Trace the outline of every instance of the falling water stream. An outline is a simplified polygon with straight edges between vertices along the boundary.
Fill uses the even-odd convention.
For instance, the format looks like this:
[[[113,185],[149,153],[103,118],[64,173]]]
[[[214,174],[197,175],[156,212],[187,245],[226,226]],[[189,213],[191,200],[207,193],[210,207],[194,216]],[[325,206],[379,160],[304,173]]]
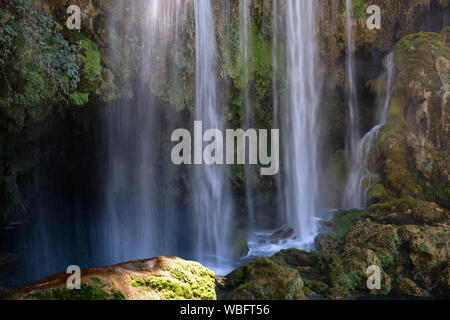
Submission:
[[[359,161],[358,148],[361,136],[360,135],[360,130],[358,108],[358,96],[355,78],[355,56],[354,54],[355,46],[353,34],[353,17],[352,0],[346,0],[347,42],[346,48],[347,52],[346,57],[346,66],[348,98],[347,132],[346,147],[349,152],[348,171],[351,172],[355,166],[357,166]],[[357,188],[353,186],[346,186],[343,202],[343,207],[348,209],[355,208],[359,208],[363,207],[361,192],[354,193]],[[352,179],[348,179],[347,185],[353,183]]]
[[[251,48],[251,42],[249,38],[249,34],[251,26],[250,22],[249,5],[249,0],[240,0],[240,42],[242,58],[242,74],[244,82],[242,92],[243,90],[244,102],[244,121],[243,125],[245,129],[251,128],[253,124],[251,109],[252,105],[251,104],[249,76],[249,56]],[[246,203],[248,214],[248,224],[250,229],[255,228],[255,223],[254,192],[255,194],[253,179],[254,171],[250,165],[245,165],[244,172],[246,180]]]
[[[375,153],[378,136],[380,129],[385,125],[391,99],[391,95],[394,88],[393,84],[394,70],[394,54],[390,53],[386,59],[386,70],[381,79],[386,82],[386,86],[382,92],[382,97],[378,97],[379,108],[378,122],[363,138],[359,140],[354,150],[352,150],[352,165],[349,174],[344,196],[347,204],[353,208],[361,208],[367,205],[367,201],[366,196],[369,189],[373,184],[377,177],[370,170],[371,162],[375,161]]]
[[[315,217],[318,213],[318,192],[319,160],[318,153],[320,125],[318,112],[320,100],[321,82],[317,68],[318,63],[317,42],[315,35],[315,22],[314,1],[310,0],[301,1],[293,0],[286,0],[286,31],[287,79],[288,84],[285,109],[282,116],[281,124],[283,132],[284,174],[283,188],[285,205],[285,224],[295,229],[298,240],[303,241],[311,240],[316,233]]]
[[[195,165],[193,192],[197,243],[197,255],[202,262],[202,256],[213,256],[213,262],[217,265],[221,258],[225,258],[229,255],[228,250],[229,227],[232,209],[232,202],[229,184],[226,177],[225,167],[221,165],[203,165]],[[216,62],[216,40],[214,19],[210,0],[195,0],[196,44],[196,92],[195,119],[203,122],[203,131],[211,128],[223,130],[224,126],[224,118],[219,109],[216,84],[217,79]],[[209,261],[204,262],[209,266]]]
[[[170,160],[166,153],[160,151],[158,141],[164,140],[163,131],[162,114],[156,100],[148,88],[157,86],[167,80],[170,70],[163,73],[159,70],[166,70],[173,56],[168,52],[177,46],[177,38],[178,26],[186,16],[187,6],[180,0],[170,0],[168,1],[150,1],[134,7],[136,16],[144,15],[143,23],[137,31],[141,34],[144,48],[140,62],[140,71],[134,90],[134,99],[125,101],[111,108],[106,128],[106,134],[108,150],[108,160],[105,170],[105,211],[101,227],[101,252],[106,256],[103,260],[110,263],[165,254],[176,254],[178,242],[174,237],[166,236],[177,234],[178,217],[180,210],[164,190],[168,190],[173,182],[168,175]],[[125,48],[115,48],[114,52],[120,52]],[[112,31],[116,25],[110,25]]]

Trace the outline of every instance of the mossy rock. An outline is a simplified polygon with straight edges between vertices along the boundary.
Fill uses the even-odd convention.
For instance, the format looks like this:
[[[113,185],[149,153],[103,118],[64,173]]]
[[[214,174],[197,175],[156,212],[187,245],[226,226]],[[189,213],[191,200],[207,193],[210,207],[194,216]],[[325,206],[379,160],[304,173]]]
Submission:
[[[30,299],[45,300],[111,300],[115,299],[140,300],[170,300],[174,299],[209,300],[216,300],[215,285],[215,276],[212,271],[195,262],[172,257],[159,257],[154,259],[133,261],[112,266],[87,269],[81,269],[81,290],[70,290],[65,286],[69,275],[65,273],[56,274],[44,280],[16,290],[9,294],[6,298],[16,300],[26,300]]]
[[[367,200],[369,204],[371,204],[389,201],[391,198],[385,189],[383,184],[379,183],[377,184],[371,188],[369,190],[367,194]]]
[[[367,210],[351,210],[347,211],[339,211],[335,213],[333,219],[335,223],[334,228],[334,233],[326,235],[336,240],[338,239],[342,239],[352,228],[358,221],[362,219],[369,214]]]
[[[278,263],[268,258],[258,258],[244,264],[225,277],[225,282],[220,291],[221,298],[227,300],[302,300],[307,299],[303,290],[303,282],[297,270],[287,266]]]
[[[235,229],[230,232],[230,251],[233,258],[234,259],[238,259],[244,257],[248,255],[249,249],[248,245],[245,231],[239,229]]]
[[[307,287],[315,293],[325,296],[327,296],[330,288],[329,287],[326,283],[319,281],[314,280],[310,280],[304,279],[305,287]]]
[[[297,267],[306,266],[313,267],[318,265],[318,259],[314,253],[304,251],[296,249],[285,249],[287,250],[282,250],[277,253],[270,258],[276,260],[274,261],[279,261],[286,264],[290,266]]]

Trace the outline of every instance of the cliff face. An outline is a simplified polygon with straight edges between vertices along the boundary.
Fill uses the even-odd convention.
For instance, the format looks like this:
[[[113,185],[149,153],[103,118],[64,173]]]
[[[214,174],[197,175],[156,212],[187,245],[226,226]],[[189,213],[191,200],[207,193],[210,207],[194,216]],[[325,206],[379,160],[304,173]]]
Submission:
[[[2,105],[14,104],[3,118],[7,120],[2,127],[3,136],[13,135],[15,140],[5,153],[2,177],[4,212],[22,206],[15,179],[33,165],[34,159],[23,155],[29,146],[26,142],[29,138],[38,139],[40,135],[36,130],[60,109],[51,107],[58,103],[64,105],[64,110],[77,118],[81,114],[73,107],[110,101],[133,96],[132,79],[139,73],[145,40],[140,38],[141,28],[145,28],[144,1],[131,5],[124,2],[91,0],[63,1],[41,0],[26,6],[27,14],[11,16],[19,7],[19,1],[9,0],[2,5],[2,20],[12,30],[20,25],[35,23],[27,18],[31,11],[36,19],[43,19],[45,11],[48,15],[48,23],[57,26],[47,37],[57,37],[61,43],[60,50],[65,50],[73,55],[60,51],[63,70],[73,76],[68,82],[64,77],[49,77],[53,70],[35,69],[30,62],[16,60],[22,53],[13,48],[10,59],[16,59],[15,64],[28,72],[13,76],[12,64],[7,64],[2,74],[12,85],[2,88]],[[273,33],[272,2],[268,0],[252,1],[250,11],[249,46],[251,54],[248,62],[243,61],[240,42],[239,0],[234,0],[225,4],[221,1],[213,1],[218,43],[218,66],[220,81],[221,106],[226,109],[230,128],[242,126],[244,95],[244,65],[248,68],[254,123],[259,127],[268,128],[272,126],[273,77],[272,40]],[[417,31],[440,31],[448,11],[448,1],[374,1],[382,8],[382,30],[368,30],[366,26],[366,0],[353,1],[354,21],[354,33],[359,85],[362,129],[366,131],[373,125],[374,95],[371,83],[381,74],[383,57],[400,41],[396,48],[398,67],[404,78],[421,70],[409,65],[411,59],[419,59],[435,51],[434,47],[425,45],[417,52],[417,56],[402,58],[414,44],[414,39],[400,39]],[[442,204],[446,190],[442,191],[448,184],[447,155],[447,132],[448,78],[448,59],[441,49],[433,61],[428,61],[424,72],[434,73],[411,83],[404,83],[403,87],[413,86],[415,90],[403,90],[399,108],[407,113],[405,130],[408,161],[415,163],[410,170],[417,171],[424,193]],[[342,152],[345,134],[346,94],[345,55],[346,47],[346,24],[345,1],[322,0],[317,2],[318,26],[325,84],[323,94],[324,133],[324,150],[335,154],[329,166],[339,168],[337,175],[330,171],[325,181],[337,185],[342,184]],[[157,68],[162,80],[151,84],[151,90],[165,104],[175,106],[176,110],[191,112],[194,100],[195,42],[194,16],[187,12],[176,33],[176,41],[171,34],[167,43],[168,47],[176,45],[180,50],[172,62],[157,51],[151,53],[161,58]],[[79,5],[82,12],[81,31],[70,31],[64,27],[68,16],[66,9],[71,4]],[[5,33],[4,39],[10,39],[10,44],[4,42],[3,46],[32,45],[26,38],[33,36],[25,33],[21,36]],[[244,187],[244,175],[241,167],[233,170],[233,182],[238,191]],[[56,59],[42,48],[30,48],[27,53],[33,52],[38,59]],[[19,85],[27,96],[12,96],[13,87]],[[259,180],[263,188],[272,188],[274,180]],[[171,78],[182,78],[183,82],[175,86],[170,83]],[[415,113],[411,113],[410,103],[420,105]],[[61,88],[56,95],[44,88]],[[187,1],[186,12],[192,11],[192,1]],[[341,195],[337,192],[331,202],[337,202]],[[83,121],[95,115],[83,113]],[[285,7],[281,3],[279,10],[282,18]],[[424,86],[425,80],[433,82],[430,88]],[[442,49],[448,40],[442,40]],[[395,190],[397,197],[402,191]],[[385,176],[385,180],[388,185],[389,177]],[[381,159],[389,156],[380,154]]]

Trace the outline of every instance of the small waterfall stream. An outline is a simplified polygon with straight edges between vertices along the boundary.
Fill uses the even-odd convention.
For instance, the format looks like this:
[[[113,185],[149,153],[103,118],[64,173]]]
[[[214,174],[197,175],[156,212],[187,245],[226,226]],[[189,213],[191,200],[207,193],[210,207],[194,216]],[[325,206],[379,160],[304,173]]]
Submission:
[[[381,79],[387,84],[382,94],[384,97],[378,97],[379,105],[379,113],[378,117],[379,121],[358,143],[356,147],[352,152],[352,162],[345,191],[344,197],[349,208],[364,208],[367,204],[367,192],[373,184],[373,180],[377,177],[370,171],[371,161],[375,162],[375,151],[378,138],[378,134],[381,128],[385,125],[392,94],[394,88],[393,84],[394,70],[394,54],[390,53],[386,59],[386,69],[385,73]]]
[[[348,171],[351,172],[358,163],[358,147],[360,140],[360,130],[358,108],[358,94],[355,79],[355,58],[354,54],[355,46],[353,34],[353,19],[352,0],[346,0],[347,41],[346,48],[347,52],[346,57],[346,64],[348,99],[348,105],[347,126],[348,124],[346,143],[346,148],[349,152],[348,163]],[[349,192],[344,193],[343,206],[345,208],[361,208],[363,205],[360,191],[356,194]],[[351,179],[349,179],[348,183],[352,183]],[[352,192],[356,191],[352,188]],[[346,188],[347,191],[350,188]]]

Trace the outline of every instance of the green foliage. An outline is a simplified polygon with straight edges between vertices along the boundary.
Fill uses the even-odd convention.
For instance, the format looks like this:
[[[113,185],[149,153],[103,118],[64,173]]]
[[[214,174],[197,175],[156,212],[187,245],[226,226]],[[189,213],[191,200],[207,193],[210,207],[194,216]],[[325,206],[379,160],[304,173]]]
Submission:
[[[80,48],[80,52],[83,56],[82,60],[83,64],[80,83],[78,89],[79,91],[84,92],[91,92],[95,90],[103,81],[102,75],[101,56],[97,44],[90,40],[86,38],[82,37],[78,42]]]
[[[434,202],[447,209],[450,209],[450,186],[443,186],[439,187],[434,185],[429,181],[420,173],[416,171],[415,177],[416,175],[416,180],[422,191],[426,200],[432,202]]]
[[[249,28],[249,50],[248,61],[245,61],[241,46],[241,29],[238,10],[233,12],[231,30],[227,41],[222,43],[220,47],[223,52],[228,58],[224,60],[228,63],[225,67],[228,71],[234,85],[233,95],[230,102],[230,106],[227,116],[232,125],[236,127],[240,126],[244,116],[242,112],[245,101],[245,95],[246,91],[251,93],[250,99],[253,113],[252,118],[257,120],[259,126],[270,128],[272,124],[272,48],[270,37],[267,36],[263,26],[258,24],[253,16]],[[248,83],[245,75],[244,68],[247,68],[248,76]]]
[[[356,269],[346,273],[342,273],[340,277],[341,277],[341,279],[344,283],[348,290],[354,291],[355,290],[363,287],[364,285],[365,276],[361,270],[356,270]]]
[[[78,75],[81,56],[77,53],[78,48],[69,44],[60,33],[61,27],[44,12],[38,12],[32,9],[31,0],[7,0],[1,12],[4,23],[0,24],[0,71],[2,82],[0,93],[0,111],[6,115],[6,119],[12,119],[13,123],[8,124],[8,130],[19,130],[23,126],[42,121],[47,115],[49,111],[48,105],[68,102],[69,97],[75,90],[80,79]]]
[[[384,269],[391,268],[389,267],[393,266],[394,260],[392,257],[388,257],[381,254],[377,255],[377,256],[381,263],[382,268]]]
[[[367,7],[370,5],[364,0],[352,0],[352,9],[353,17],[356,19],[361,19],[366,17],[366,13]],[[346,13],[346,0],[341,0],[341,7],[340,14],[342,14]]]

